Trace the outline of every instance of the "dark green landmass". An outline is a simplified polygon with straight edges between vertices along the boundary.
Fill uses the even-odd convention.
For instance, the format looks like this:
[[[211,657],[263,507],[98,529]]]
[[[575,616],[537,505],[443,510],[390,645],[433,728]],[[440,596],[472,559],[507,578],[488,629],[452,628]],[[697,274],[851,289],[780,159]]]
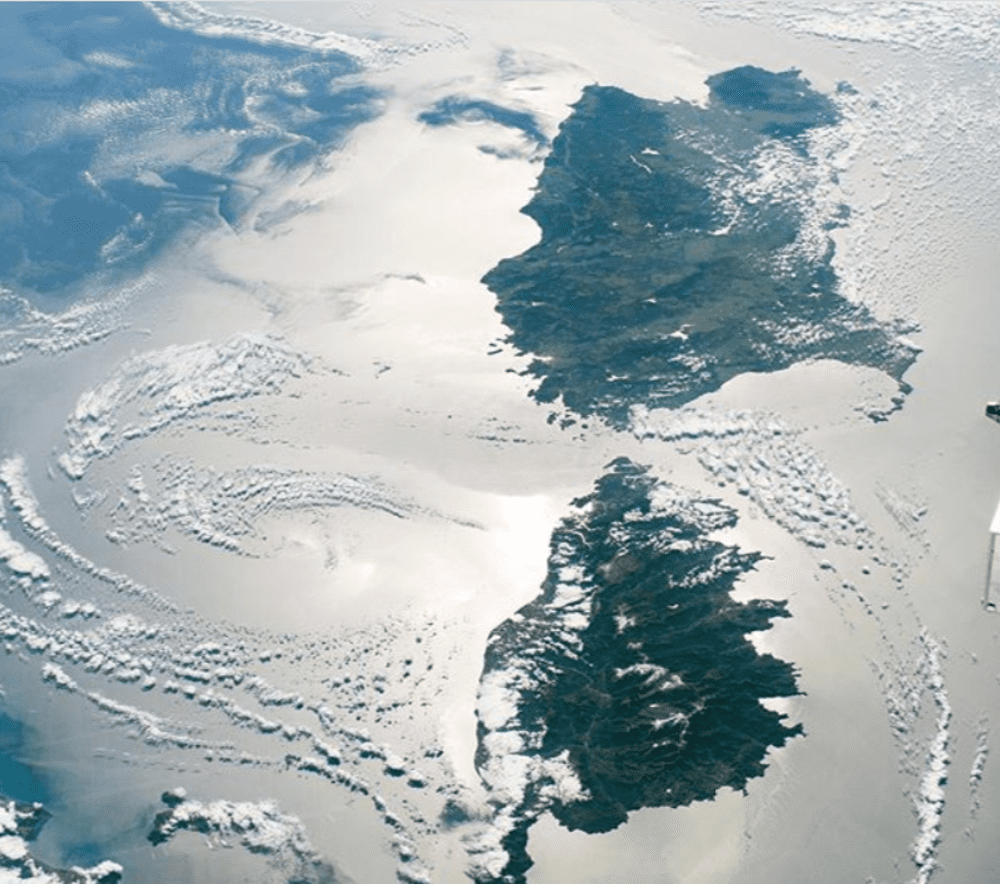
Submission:
[[[559,400],[577,415],[600,415],[617,427],[625,427],[631,406],[676,407],[716,388],[739,373],[779,370],[801,360],[826,358],[876,367],[901,382],[916,352],[866,309],[841,297],[832,261],[835,246],[827,231],[847,219],[847,207],[815,228],[816,197],[805,180],[777,188],[763,185],[755,160],[768,148],[786,147],[787,167],[817,168],[807,155],[808,130],[838,122],[836,104],[816,91],[795,71],[774,73],[746,66],[709,78],[708,105],[647,100],[614,87],[587,87],[553,142],[531,202],[522,210],[541,227],[541,241],[522,254],[500,262],[482,280],[497,295],[497,306],[517,350],[537,357],[527,370],[541,382],[533,394],[540,403]]]
[[[748,779],[763,774],[766,751],[802,731],[759,703],[761,698],[798,694],[792,666],[767,654],[758,654],[746,634],[769,628],[772,618],[788,616],[784,601],[737,602],[730,594],[736,581],[761,558],[706,537],[707,533],[735,524],[735,513],[717,501],[695,498],[650,476],[648,469],[620,457],[597,482],[593,493],[573,502],[574,510],[553,532],[548,575],[539,597],[493,631],[485,658],[484,681],[493,673],[513,673],[518,690],[516,718],[497,730],[514,730],[521,739],[521,754],[549,760],[565,755],[588,796],[581,800],[553,797],[544,778],[529,783],[504,844],[511,861],[498,880],[521,883],[531,862],[526,851],[528,827],[546,809],[568,828],[600,833],[618,827],[632,810],[654,806],[678,806],[712,798],[721,787],[743,789]],[[492,765],[490,732],[480,719],[477,764],[487,784],[501,767]]]

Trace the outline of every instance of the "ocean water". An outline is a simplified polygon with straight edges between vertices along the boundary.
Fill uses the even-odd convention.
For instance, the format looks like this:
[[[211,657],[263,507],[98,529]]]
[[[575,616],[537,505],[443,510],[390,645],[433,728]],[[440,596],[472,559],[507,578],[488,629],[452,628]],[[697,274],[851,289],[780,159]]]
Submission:
[[[3,712],[0,716],[0,783],[0,792],[7,797],[26,803],[40,802],[44,804],[49,800],[50,794],[44,778],[38,770],[34,769],[26,759],[24,751],[28,741],[25,725]]]

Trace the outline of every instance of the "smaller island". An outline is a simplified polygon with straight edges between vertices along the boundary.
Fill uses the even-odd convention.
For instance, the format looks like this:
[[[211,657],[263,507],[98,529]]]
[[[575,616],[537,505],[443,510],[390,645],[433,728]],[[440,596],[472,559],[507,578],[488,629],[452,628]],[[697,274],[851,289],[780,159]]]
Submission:
[[[676,807],[711,798],[723,787],[743,790],[748,779],[764,774],[766,753],[803,730],[763,705],[760,699],[798,694],[793,666],[767,654],[758,654],[746,634],[770,628],[772,618],[789,616],[784,602],[759,600],[742,603],[731,598],[734,585],[762,556],[708,538],[709,534],[736,523],[735,512],[716,500],[700,498],[652,476],[648,468],[621,457],[610,463],[591,494],[578,499],[551,537],[548,575],[540,595],[493,631],[486,652],[479,699],[477,768],[494,798],[507,861],[479,873],[479,880],[522,884],[531,862],[526,850],[528,829],[543,812],[551,812],[563,826],[588,832],[606,832],[625,822],[630,811],[645,807]]]

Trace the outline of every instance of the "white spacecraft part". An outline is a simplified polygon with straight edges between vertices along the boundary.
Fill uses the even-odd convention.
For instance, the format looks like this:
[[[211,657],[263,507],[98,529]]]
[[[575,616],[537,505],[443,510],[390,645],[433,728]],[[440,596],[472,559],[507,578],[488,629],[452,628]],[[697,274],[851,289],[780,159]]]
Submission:
[[[986,579],[982,604],[987,611],[994,612],[998,609],[991,597],[992,584],[997,541],[997,537],[1000,532],[1000,501],[998,501],[997,507],[990,524],[989,554],[986,571]],[[1000,402],[988,402],[984,411],[987,417],[1000,423]]]
[[[986,579],[982,604],[987,611],[994,612],[997,610],[996,604],[992,599],[992,589],[994,565],[996,553],[996,542],[998,533],[1000,533],[1000,526],[998,526],[998,517],[1000,517],[1000,506],[999,504],[991,526],[988,558],[986,572]]]
[[[1000,532],[1000,501],[998,501],[996,510],[993,514],[993,519],[990,523],[990,555],[986,562],[986,586],[983,592],[983,607],[988,611],[997,611],[997,606],[992,597],[993,579],[993,566],[996,559],[997,543],[997,536]],[[989,419],[1000,423],[1000,402],[986,402],[986,415]]]
[[[989,553],[986,572],[986,581],[983,600],[983,605],[986,610],[996,611],[996,604],[992,601],[991,596],[997,537],[1000,533],[1000,503],[999,501],[990,525],[990,534]]]

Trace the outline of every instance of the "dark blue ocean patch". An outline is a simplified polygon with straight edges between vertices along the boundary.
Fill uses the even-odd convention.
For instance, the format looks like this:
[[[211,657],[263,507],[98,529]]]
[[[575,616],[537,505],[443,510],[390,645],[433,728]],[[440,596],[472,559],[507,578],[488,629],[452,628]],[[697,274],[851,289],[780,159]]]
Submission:
[[[834,101],[814,91],[796,70],[776,73],[747,66],[711,77],[708,105],[647,100],[615,87],[588,86],[553,141],[531,201],[521,210],[542,228],[539,244],[491,269],[482,280],[497,295],[497,309],[510,332],[508,339],[520,352],[537,357],[527,370],[539,383],[531,395],[541,403],[557,403],[581,416],[598,415],[617,428],[627,427],[632,407],[676,407],[713,390],[740,373],[775,371],[804,360],[831,359],[881,369],[909,390],[902,377],[917,355],[895,330],[840,294],[830,230],[846,222],[849,207],[823,205],[812,189],[825,173],[808,154],[808,135],[812,129],[835,124],[839,119]]]
[[[47,803],[51,797],[50,789],[41,774],[24,759],[28,741],[27,728],[19,721],[0,711],[0,794],[24,803]]]
[[[440,99],[432,108],[421,113],[418,117],[419,121],[432,126],[445,126],[463,123],[488,121],[520,131],[530,140],[540,146],[548,145],[548,139],[539,126],[534,116],[529,113],[508,108],[489,101],[454,95]]]
[[[360,81],[361,65],[347,54],[254,43],[238,37],[204,37],[163,26],[143,5],[131,3],[37,3],[0,6],[0,49],[19,64],[0,64],[0,282],[29,293],[58,293],[98,269],[133,268],[156,255],[192,223],[241,225],[267,183],[268,168],[277,174],[314,162],[341,143],[349,130],[381,113],[383,93]]]

